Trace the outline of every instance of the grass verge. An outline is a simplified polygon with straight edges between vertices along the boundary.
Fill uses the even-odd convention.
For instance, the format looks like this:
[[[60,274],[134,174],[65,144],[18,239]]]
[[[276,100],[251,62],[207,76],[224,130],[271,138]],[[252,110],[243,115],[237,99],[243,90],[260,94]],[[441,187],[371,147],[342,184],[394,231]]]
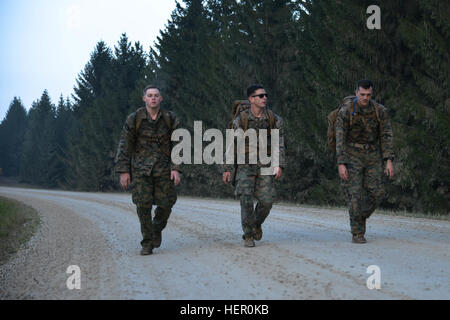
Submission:
[[[4,264],[11,256],[19,250],[19,248],[29,240],[37,229],[40,222],[39,216],[36,210],[22,203],[15,200],[3,197],[0,197],[0,264]]]

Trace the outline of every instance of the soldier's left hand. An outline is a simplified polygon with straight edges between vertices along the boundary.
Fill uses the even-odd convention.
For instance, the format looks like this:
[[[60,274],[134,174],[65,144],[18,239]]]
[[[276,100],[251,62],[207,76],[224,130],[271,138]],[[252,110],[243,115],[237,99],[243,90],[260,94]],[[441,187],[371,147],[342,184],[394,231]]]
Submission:
[[[175,181],[174,182],[174,185],[177,186],[180,182],[180,175],[178,171],[174,170],[172,171],[171,172],[171,180]]]
[[[279,179],[280,178],[282,174],[282,170],[281,167],[275,167],[274,171],[275,175],[275,179]]]

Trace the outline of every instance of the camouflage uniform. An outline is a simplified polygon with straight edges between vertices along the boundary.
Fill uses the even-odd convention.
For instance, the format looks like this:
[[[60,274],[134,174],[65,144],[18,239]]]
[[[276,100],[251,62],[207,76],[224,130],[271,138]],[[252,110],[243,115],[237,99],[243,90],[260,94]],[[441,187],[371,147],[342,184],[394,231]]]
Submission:
[[[393,134],[387,111],[384,106],[377,104],[379,109],[379,122],[375,112],[375,101],[371,100],[368,106],[362,108],[355,103],[356,113],[353,117],[352,124],[350,128],[350,117],[353,110],[353,99],[346,99],[338,114],[336,121],[336,151],[338,164],[345,164],[348,172],[348,181],[341,179],[341,186],[349,206],[349,211],[351,232],[354,236],[365,234],[365,227],[366,221],[378,206],[385,196],[382,160],[394,159],[393,146]]]
[[[274,175],[261,175],[261,167],[269,167],[270,165],[262,165],[258,160],[258,164],[248,164],[249,155],[246,153],[246,164],[239,164],[237,169],[235,195],[240,198],[241,212],[241,220],[244,236],[250,237],[254,238],[254,234],[256,226],[261,226],[269,214],[276,197],[276,193],[274,185]],[[260,118],[255,117],[249,109],[244,112],[249,112],[248,121],[248,129],[252,128],[259,132],[260,129],[265,129],[269,131],[270,126],[269,122],[269,118],[265,110]],[[279,129],[279,145],[280,149],[279,154],[279,167],[285,168],[285,156],[283,119],[275,114],[275,124],[273,129]],[[239,114],[233,121],[233,130],[241,129],[241,118]],[[223,165],[224,172],[233,172],[233,165]],[[268,156],[271,148],[270,136],[267,137],[267,144]],[[257,201],[255,209],[254,207],[254,197]],[[256,152],[260,152],[257,148]]]
[[[171,125],[170,132],[160,110],[155,120],[152,120],[145,108],[141,108],[128,116],[123,128],[116,156],[116,173],[130,173],[132,177],[131,187],[132,193],[132,201],[136,204],[143,238],[141,242],[142,246],[151,246],[154,232],[161,232],[165,227],[173,206],[177,198],[174,187],[173,181],[170,180],[171,170],[181,171],[179,167],[171,162],[171,132],[179,127],[179,123],[174,113],[166,111],[169,115]],[[151,215],[152,205],[156,205],[155,214],[153,221]],[[136,133],[136,123],[140,124]]]

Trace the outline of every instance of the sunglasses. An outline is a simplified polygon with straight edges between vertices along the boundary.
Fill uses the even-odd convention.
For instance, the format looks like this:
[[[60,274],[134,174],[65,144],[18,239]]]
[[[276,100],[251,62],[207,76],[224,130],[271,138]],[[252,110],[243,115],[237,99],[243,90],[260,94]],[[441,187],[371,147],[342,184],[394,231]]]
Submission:
[[[268,97],[268,96],[265,92],[265,94],[254,95],[251,97],[259,97],[261,99],[264,97]]]

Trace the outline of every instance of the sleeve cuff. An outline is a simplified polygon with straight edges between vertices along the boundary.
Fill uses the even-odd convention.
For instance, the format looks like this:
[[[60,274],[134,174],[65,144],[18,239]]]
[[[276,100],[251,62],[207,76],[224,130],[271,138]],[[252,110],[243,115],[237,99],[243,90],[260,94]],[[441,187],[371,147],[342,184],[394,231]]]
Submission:
[[[130,173],[130,168],[129,166],[123,167],[125,166],[118,166],[115,171],[117,173]]]
[[[233,167],[231,166],[226,166],[228,165],[222,167],[222,173],[228,172],[232,172],[233,171]]]

